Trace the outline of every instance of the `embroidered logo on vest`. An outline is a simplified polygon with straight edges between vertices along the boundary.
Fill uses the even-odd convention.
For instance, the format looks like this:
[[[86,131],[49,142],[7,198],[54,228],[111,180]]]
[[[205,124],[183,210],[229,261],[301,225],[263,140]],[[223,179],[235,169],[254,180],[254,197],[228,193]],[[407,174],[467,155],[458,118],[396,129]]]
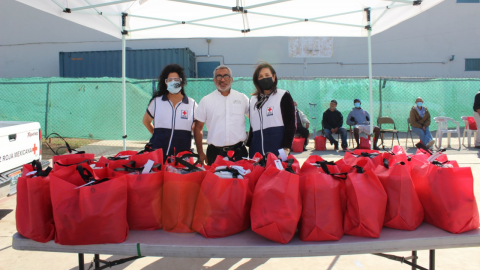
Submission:
[[[274,107],[268,107],[267,110],[267,116],[272,116],[273,115],[273,111]]]
[[[181,119],[188,119],[188,111],[186,110],[181,110]]]

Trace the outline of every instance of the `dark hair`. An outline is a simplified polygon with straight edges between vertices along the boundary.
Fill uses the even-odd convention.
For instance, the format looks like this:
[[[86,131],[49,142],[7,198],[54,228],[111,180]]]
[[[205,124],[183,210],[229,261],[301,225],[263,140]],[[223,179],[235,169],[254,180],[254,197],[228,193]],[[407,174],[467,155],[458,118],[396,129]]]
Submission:
[[[262,91],[261,89],[258,82],[259,81],[258,78],[260,71],[264,68],[269,68],[272,74],[272,76],[275,75],[275,81],[272,87],[272,92],[276,92],[277,86],[278,78],[276,75],[276,73],[272,66],[268,63],[266,62],[263,62],[259,63],[254,72],[253,77],[253,82],[255,86],[256,90],[252,95],[257,96],[261,93],[263,93],[263,89]]]
[[[165,66],[162,71],[159,77],[158,78],[158,83],[157,90],[154,94],[152,99],[159,96],[162,96],[169,93],[165,81],[170,73],[174,73],[174,72],[178,74],[182,81],[181,83],[182,87],[181,91],[182,95],[185,95],[184,87],[187,83],[186,76],[185,78],[184,68],[177,64],[170,64],[166,66]]]

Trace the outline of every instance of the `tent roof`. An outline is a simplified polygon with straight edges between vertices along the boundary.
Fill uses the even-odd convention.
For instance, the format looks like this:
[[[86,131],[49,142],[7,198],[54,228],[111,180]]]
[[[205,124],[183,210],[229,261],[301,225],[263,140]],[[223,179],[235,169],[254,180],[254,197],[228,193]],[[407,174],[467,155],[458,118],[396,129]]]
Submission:
[[[372,35],[377,34],[438,4],[444,0],[425,0],[421,1],[403,0],[247,0],[127,0],[120,1],[112,0],[17,0],[17,1],[71,21],[97,30],[118,38],[122,38],[122,31],[126,30],[126,39],[166,38],[211,38],[277,36],[341,36],[362,37],[368,35],[367,25],[368,25],[366,8],[370,8]],[[122,28],[122,18],[125,22],[125,29]]]

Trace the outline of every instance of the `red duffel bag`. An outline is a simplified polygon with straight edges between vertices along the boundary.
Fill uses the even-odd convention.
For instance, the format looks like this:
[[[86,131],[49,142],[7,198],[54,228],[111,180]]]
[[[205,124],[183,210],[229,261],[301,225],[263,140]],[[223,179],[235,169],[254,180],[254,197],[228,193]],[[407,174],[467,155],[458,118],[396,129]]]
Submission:
[[[195,208],[201,185],[206,173],[205,169],[201,168],[199,156],[188,152],[180,152],[171,163],[166,163],[164,167],[164,179],[162,205],[162,224],[165,231],[181,233],[185,233],[194,232],[192,225]],[[192,164],[193,157],[194,158],[198,159]]]
[[[196,205],[192,228],[199,233],[208,238],[216,238],[229,236],[245,230],[250,227],[250,212],[252,200],[252,193],[249,188],[248,174],[243,175],[236,169],[230,166],[220,166],[207,172],[201,186]],[[221,176],[224,172],[229,175]],[[248,170],[246,167],[242,169]]]
[[[65,167],[74,166],[78,165],[83,163],[90,164],[94,161],[94,154],[84,153],[80,153],[78,154],[69,154],[53,156],[52,159],[53,167],[53,171],[56,171]]]
[[[92,170],[78,165],[62,169],[50,175],[50,189],[53,208],[53,214],[56,228],[55,237],[55,242],[64,245],[83,245],[113,243],[119,243],[124,242],[128,235],[127,212],[127,184],[125,176],[112,179],[94,179]]]
[[[251,215],[251,220],[252,230],[256,233],[270,240],[280,243],[286,244],[293,238],[300,218],[302,205],[299,188],[299,176],[293,173],[292,167],[294,160],[290,159],[287,164],[287,168],[283,169],[281,164],[268,166],[258,181],[253,196]],[[271,160],[276,160],[276,156],[270,153],[267,158],[267,162]]]
[[[315,150],[322,151],[326,150],[326,142],[327,140],[325,136],[316,136],[314,140],[315,144]]]
[[[345,174],[331,174],[326,161],[320,162],[323,173],[308,173],[300,177],[301,184],[302,204],[302,213],[299,225],[299,236],[302,241],[328,241],[341,239],[344,233],[343,227],[344,219],[344,213],[346,205],[345,190]]]
[[[369,169],[365,170],[361,167],[355,166],[352,172],[348,173],[345,183],[347,201],[347,205],[344,218],[344,230],[345,234],[357,236],[379,238],[383,226],[387,201],[387,195],[380,181],[373,171]]]
[[[392,165],[391,166],[385,158],[383,166],[378,166],[375,172],[382,184],[387,195],[387,206],[385,216],[384,226],[391,228],[403,230],[415,230],[423,222],[424,216],[424,211],[421,203],[419,199],[411,178],[409,169],[404,161]]]
[[[45,171],[42,171],[42,166],[39,160],[35,160],[30,164],[24,165],[22,171],[22,176],[18,178],[17,187],[16,225],[17,231],[23,236],[38,242],[44,243],[54,239],[55,230],[52,209],[52,204],[50,198],[50,181],[49,174],[52,168],[48,167]]]
[[[435,160],[433,163],[425,163],[420,166],[416,166],[412,168],[412,177],[417,193],[425,211],[425,221],[437,227],[455,234],[479,228],[479,214],[473,187],[474,188],[472,171],[470,167],[453,167],[451,164],[447,166]]]
[[[292,152],[301,153],[303,152],[304,142],[305,144],[305,138],[294,137],[292,144]]]

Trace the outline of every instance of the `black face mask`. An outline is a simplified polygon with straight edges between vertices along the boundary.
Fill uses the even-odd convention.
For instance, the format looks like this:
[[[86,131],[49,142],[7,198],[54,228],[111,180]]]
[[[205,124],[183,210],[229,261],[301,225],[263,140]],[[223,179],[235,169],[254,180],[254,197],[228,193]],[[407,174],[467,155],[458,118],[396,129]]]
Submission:
[[[273,87],[274,83],[273,81],[273,77],[267,77],[258,81],[259,87],[263,90],[269,90]]]

